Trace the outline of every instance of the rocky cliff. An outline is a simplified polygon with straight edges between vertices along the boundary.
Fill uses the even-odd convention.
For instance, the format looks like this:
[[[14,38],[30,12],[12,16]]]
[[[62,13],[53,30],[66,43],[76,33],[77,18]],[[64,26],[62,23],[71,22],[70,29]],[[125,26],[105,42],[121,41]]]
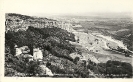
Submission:
[[[44,18],[35,17],[18,14],[12,13],[7,13],[5,16],[6,19],[5,24],[6,28],[6,32],[9,30],[15,31],[22,30],[27,30],[28,28],[28,26],[32,26],[38,28],[46,28],[57,27],[57,21],[55,20]]]

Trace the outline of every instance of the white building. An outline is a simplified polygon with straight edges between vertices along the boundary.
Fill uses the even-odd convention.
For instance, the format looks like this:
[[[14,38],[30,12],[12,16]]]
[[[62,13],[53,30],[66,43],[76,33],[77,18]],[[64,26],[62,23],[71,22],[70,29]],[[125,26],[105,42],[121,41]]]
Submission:
[[[16,48],[16,55],[14,56],[20,56],[18,55],[22,54],[22,50],[20,48]]]
[[[33,59],[36,60],[42,60],[43,59],[43,55],[42,51],[38,48],[34,48],[36,49],[33,49]]]

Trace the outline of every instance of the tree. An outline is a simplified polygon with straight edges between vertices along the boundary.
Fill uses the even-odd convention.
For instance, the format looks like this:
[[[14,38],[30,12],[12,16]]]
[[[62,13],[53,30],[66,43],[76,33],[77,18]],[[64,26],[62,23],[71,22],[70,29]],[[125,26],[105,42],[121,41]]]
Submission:
[[[76,64],[77,64],[77,62],[81,59],[78,57],[74,57],[76,58],[72,61]]]

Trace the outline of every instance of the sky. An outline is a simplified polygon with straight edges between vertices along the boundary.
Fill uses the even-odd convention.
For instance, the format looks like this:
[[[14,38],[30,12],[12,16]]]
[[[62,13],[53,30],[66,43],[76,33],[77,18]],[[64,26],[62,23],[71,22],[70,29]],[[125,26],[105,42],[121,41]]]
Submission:
[[[133,0],[1,0],[3,12],[12,13],[16,13],[32,15],[65,15],[78,15],[82,14],[84,15],[96,13],[127,13],[131,13],[133,12],[133,8],[132,6]]]

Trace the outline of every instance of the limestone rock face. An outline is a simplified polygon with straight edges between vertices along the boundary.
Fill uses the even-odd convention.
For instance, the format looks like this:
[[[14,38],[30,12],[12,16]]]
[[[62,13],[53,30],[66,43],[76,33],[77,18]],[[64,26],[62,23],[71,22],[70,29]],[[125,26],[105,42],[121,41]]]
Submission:
[[[46,18],[40,18],[32,17],[24,15],[12,13],[7,13],[5,17],[6,18],[5,23],[6,29],[5,29],[7,33],[9,30],[14,31],[16,32],[20,30],[22,31],[26,31],[30,25],[31,26],[38,28],[48,28],[57,27],[57,21],[55,20],[50,19]]]
[[[39,75],[44,75],[53,76],[53,74],[49,68],[48,69],[45,65],[41,65],[39,66],[41,69],[41,74]]]

